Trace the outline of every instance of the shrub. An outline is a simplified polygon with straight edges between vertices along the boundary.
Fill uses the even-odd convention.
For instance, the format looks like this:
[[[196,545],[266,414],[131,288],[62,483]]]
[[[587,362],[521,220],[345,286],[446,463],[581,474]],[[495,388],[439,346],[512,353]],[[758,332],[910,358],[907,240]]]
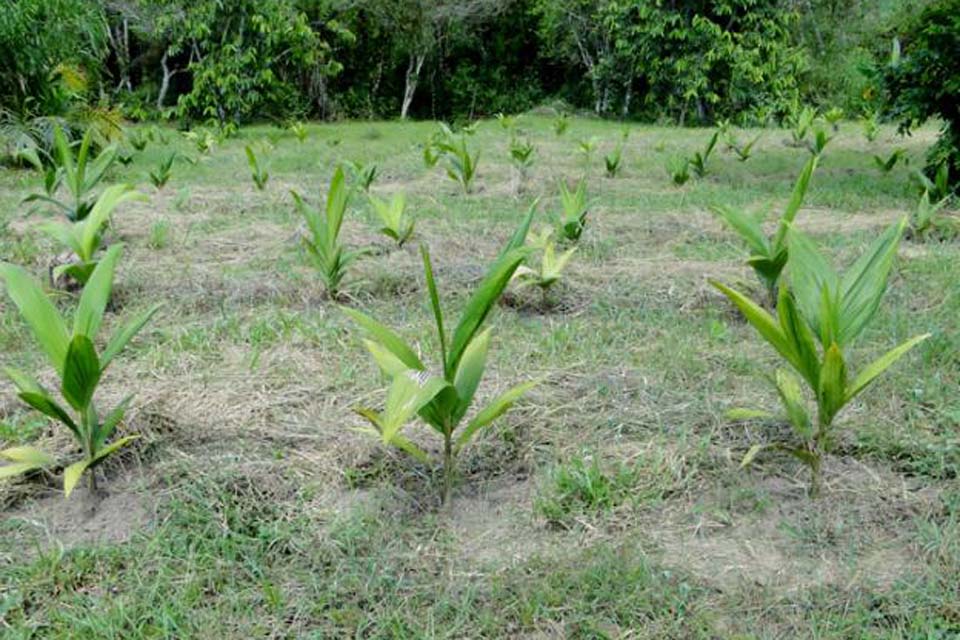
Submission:
[[[928,153],[926,171],[929,176],[933,176],[941,164],[948,164],[953,178],[951,189],[956,190],[960,173],[960,102],[957,98],[960,81],[960,8],[960,0],[936,0],[922,11],[916,18],[904,25],[899,35],[901,54],[893,56],[881,72],[893,117],[900,122],[901,131],[907,131],[931,118],[938,118],[944,123],[939,139]]]

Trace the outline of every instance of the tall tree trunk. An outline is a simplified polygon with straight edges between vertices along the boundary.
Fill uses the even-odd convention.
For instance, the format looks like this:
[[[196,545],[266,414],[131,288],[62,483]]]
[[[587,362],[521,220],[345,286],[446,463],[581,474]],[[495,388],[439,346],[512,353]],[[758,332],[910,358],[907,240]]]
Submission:
[[[409,110],[417,88],[421,71],[425,60],[426,54],[421,52],[416,53],[411,53],[405,77],[405,87],[400,117],[403,120],[407,118]]]
[[[168,59],[169,53],[165,50],[161,60],[161,64],[163,75],[157,101],[157,110],[162,109],[165,101],[166,95],[169,89],[170,81],[173,74],[168,65]]]

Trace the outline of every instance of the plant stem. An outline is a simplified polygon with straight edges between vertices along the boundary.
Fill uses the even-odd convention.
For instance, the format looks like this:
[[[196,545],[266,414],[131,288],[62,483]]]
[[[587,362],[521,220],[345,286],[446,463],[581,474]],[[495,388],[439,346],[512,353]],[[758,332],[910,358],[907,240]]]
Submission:
[[[442,504],[449,507],[449,500],[452,487],[454,470],[454,462],[452,446],[452,434],[449,430],[444,433],[444,460],[443,458],[444,470]]]

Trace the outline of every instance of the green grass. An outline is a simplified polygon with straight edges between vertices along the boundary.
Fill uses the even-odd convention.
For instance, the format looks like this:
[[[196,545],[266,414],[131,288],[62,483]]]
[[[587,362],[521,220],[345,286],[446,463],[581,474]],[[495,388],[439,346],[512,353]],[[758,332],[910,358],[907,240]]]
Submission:
[[[97,515],[84,519],[80,509],[67,518],[57,482],[37,478],[0,488],[0,627],[4,637],[609,638],[950,638],[960,633],[958,520],[960,501],[960,245],[905,242],[882,311],[852,351],[855,367],[913,334],[934,333],[837,419],[847,428],[826,468],[826,496],[812,503],[804,495],[805,471],[786,456],[768,455],[750,472],[737,468],[744,451],[764,434],[724,420],[731,406],[777,406],[765,374],[778,359],[705,281],[710,275],[756,287],[737,240],[706,209],[716,203],[780,210],[808,153],[782,144],[788,132],[768,129],[745,164],[717,147],[706,177],[675,188],[663,168],[667,158],[702,148],[710,130],[632,126],[619,176],[606,179],[602,159],[621,139],[621,124],[573,118],[566,136],[554,136],[550,119],[526,115],[518,125],[538,149],[523,195],[516,194],[507,134],[494,122],[483,122],[469,144],[482,151],[474,193],[467,196],[439,168],[425,169],[419,147],[434,130],[434,123],[351,123],[310,125],[306,144],[271,126],[249,127],[193,164],[177,162],[168,186],[157,193],[147,175],[172,148],[196,158],[192,143],[168,130],[169,145],[153,144],[110,178],[133,182],[152,199],[117,211],[109,238],[128,244],[118,274],[115,324],[160,300],[166,306],[102,381],[105,397],[136,391],[127,428],[145,435],[135,450],[104,468],[108,496]],[[398,251],[379,233],[363,198],[355,198],[341,237],[350,246],[370,249],[344,282],[350,301],[427,350],[434,349],[417,242],[429,244],[449,317],[453,318],[534,197],[542,197],[535,230],[559,207],[557,180],[575,181],[585,171],[576,140],[599,138],[589,170],[591,208],[584,237],[549,314],[521,300],[499,307],[481,403],[512,385],[540,375],[547,379],[464,454],[463,477],[448,512],[436,507],[436,473],[352,432],[354,406],[375,403],[384,386],[347,319],[328,302],[300,247],[301,222],[288,195],[292,188],[315,200],[343,158],[379,165],[372,192],[384,199],[403,189],[418,227],[410,246]],[[914,209],[917,197],[905,165],[881,176],[871,156],[903,146],[915,166],[936,134],[930,127],[903,141],[889,128],[868,145],[857,123],[844,123],[816,173],[798,222],[840,262],[848,262],[890,221]],[[0,255],[43,276],[54,250],[18,201],[41,182],[30,172],[2,170],[0,174]],[[0,445],[40,440],[66,454],[66,442],[17,403],[10,385],[0,385]],[[43,362],[6,298],[0,301],[2,363],[35,371]],[[243,147],[273,136],[269,181],[263,193],[252,188]],[[432,442],[419,425],[408,432],[426,447]]]

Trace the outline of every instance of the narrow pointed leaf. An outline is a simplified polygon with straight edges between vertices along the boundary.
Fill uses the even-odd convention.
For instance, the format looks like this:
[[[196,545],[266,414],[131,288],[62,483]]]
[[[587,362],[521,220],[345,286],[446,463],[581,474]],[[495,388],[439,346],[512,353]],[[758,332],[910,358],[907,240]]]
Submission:
[[[32,330],[40,347],[47,355],[51,363],[58,372],[62,371],[70,339],[64,322],[57,309],[31,277],[19,267],[4,263],[0,267],[0,275],[6,284],[7,292]]]
[[[860,372],[846,390],[845,402],[849,402],[867,387],[880,375],[916,345],[930,337],[931,334],[923,334],[915,337],[899,345],[871,363]]]
[[[462,431],[456,442],[456,447],[458,451],[469,443],[477,431],[491,423],[506,412],[520,398],[539,383],[539,380],[534,380],[513,387],[495,399],[477,414]]]

